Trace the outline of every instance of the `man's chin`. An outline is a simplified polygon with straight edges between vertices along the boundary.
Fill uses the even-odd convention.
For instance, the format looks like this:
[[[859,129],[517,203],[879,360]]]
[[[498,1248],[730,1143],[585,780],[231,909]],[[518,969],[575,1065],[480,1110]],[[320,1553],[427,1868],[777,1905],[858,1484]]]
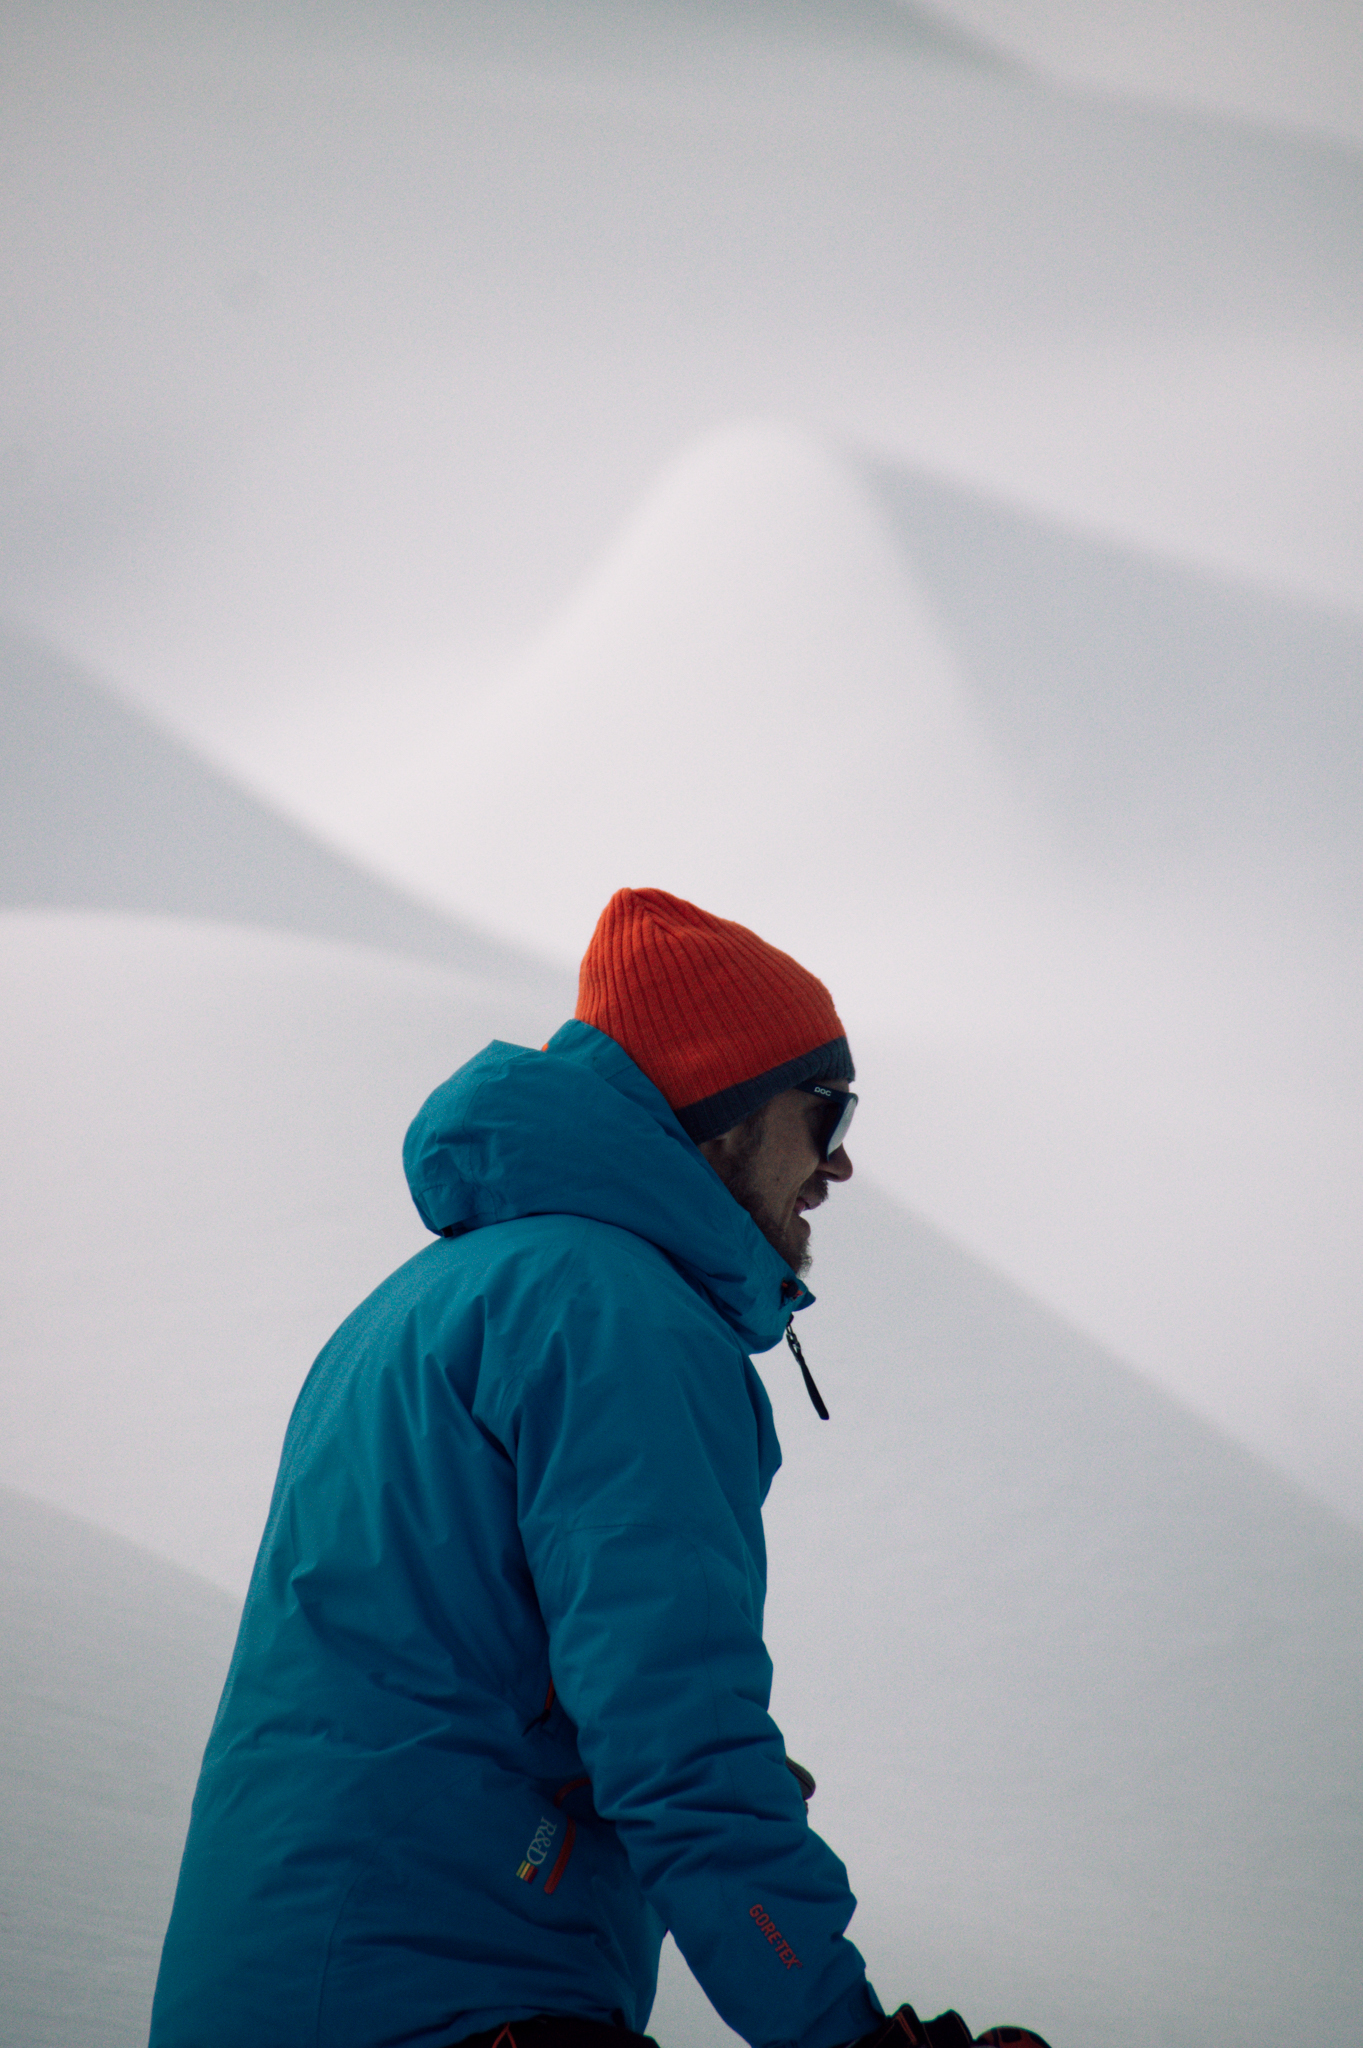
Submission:
[[[762,1234],[789,1266],[800,1276],[808,1271],[812,1262],[810,1243],[810,1226],[803,1216],[793,1213],[779,1220],[758,1195],[749,1177],[740,1169],[725,1176],[729,1192],[747,1211]]]
[[[765,1233],[774,1247],[798,1275],[803,1276],[812,1266],[812,1255],[810,1227],[802,1217],[795,1216],[784,1226]]]

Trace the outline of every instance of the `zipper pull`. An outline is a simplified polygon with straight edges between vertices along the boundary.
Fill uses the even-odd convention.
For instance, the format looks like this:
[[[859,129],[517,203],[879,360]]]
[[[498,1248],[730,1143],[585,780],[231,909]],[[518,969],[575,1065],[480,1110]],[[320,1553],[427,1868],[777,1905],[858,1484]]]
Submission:
[[[829,1420],[829,1412],[812,1377],[794,1328],[793,1313],[786,1326],[785,1333],[786,1340],[799,1366],[809,1396],[817,1414],[823,1420]]]

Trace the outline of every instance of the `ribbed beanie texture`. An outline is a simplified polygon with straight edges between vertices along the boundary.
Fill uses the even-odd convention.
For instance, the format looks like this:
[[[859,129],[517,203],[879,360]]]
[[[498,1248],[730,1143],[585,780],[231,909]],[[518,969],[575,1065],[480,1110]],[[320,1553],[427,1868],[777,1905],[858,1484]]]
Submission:
[[[581,965],[576,1016],[614,1038],[661,1091],[695,1142],[718,1135],[797,1082],[811,1078],[850,1081],[855,1076],[845,1034],[827,990],[816,977],[741,925],[721,919],[659,889],[617,891],[602,914]]]

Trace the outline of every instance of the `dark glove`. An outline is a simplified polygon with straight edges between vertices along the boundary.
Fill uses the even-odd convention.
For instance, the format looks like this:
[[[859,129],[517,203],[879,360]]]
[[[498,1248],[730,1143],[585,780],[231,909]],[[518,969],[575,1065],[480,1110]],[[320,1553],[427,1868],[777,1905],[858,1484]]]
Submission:
[[[1041,2037],[1024,2029],[1004,2026],[992,2028],[979,2037],[972,2037],[966,2024],[957,2012],[949,2010],[931,2020],[921,2020],[909,2005],[903,2005],[886,2018],[879,2027],[853,2044],[853,2048],[1005,2048],[1049,2048]]]
[[[816,1789],[816,1782],[812,1774],[806,1767],[787,1756],[785,1760],[787,1768],[795,1778],[800,1788],[806,1807],[812,1798]]]

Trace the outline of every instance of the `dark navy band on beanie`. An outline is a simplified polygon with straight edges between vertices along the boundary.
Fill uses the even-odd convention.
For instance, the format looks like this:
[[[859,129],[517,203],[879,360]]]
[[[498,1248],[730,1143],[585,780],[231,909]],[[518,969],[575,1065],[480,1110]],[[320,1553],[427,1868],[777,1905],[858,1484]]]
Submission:
[[[697,1145],[733,1127],[782,1093],[805,1080],[844,1081],[850,1084],[856,1076],[846,1036],[840,1036],[761,1074],[738,1083],[675,1111],[678,1121]]]

